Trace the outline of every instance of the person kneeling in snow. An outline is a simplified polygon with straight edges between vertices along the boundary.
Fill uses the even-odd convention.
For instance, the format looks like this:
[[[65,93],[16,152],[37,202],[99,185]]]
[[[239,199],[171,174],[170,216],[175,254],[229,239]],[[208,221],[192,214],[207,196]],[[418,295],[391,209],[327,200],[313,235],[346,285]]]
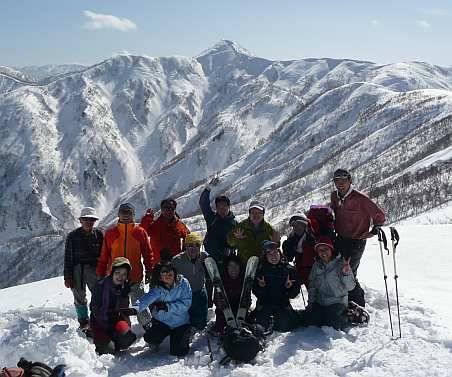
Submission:
[[[305,311],[301,312],[301,322],[303,326],[315,325],[316,326],[331,326],[337,329],[343,329],[351,324],[351,323],[346,313],[348,300],[348,292],[354,288],[355,284],[354,276],[349,264],[349,259],[345,260],[338,256],[334,250],[333,244],[330,238],[325,236],[320,236],[317,241],[315,248],[317,255],[309,277],[308,292],[308,305]]]
[[[156,349],[163,341],[168,336],[170,336],[170,354],[180,357],[185,356],[189,350],[189,342],[191,333],[191,329],[189,315],[189,311],[192,301],[192,292],[188,280],[182,276],[177,274],[175,268],[170,264],[161,262],[156,265],[153,272],[151,288],[138,302],[138,311],[146,310],[149,306],[152,314],[152,326],[144,333],[144,339],[149,345],[152,350]]]
[[[96,352],[100,354],[111,353],[128,348],[136,339],[136,335],[130,330],[130,323],[129,314],[133,314],[134,311],[129,308],[129,298],[130,286],[128,282],[128,277],[131,270],[131,265],[128,259],[123,257],[118,257],[113,260],[111,274],[103,279],[98,281],[94,291],[90,306],[91,312],[90,323],[93,336],[93,340],[96,347]]]
[[[222,274],[222,281],[229,304],[235,316],[237,313],[240,302],[245,270],[240,258],[237,256],[232,254],[224,259],[224,266]],[[216,335],[223,334],[226,327],[226,320],[223,311],[227,304],[216,292],[213,299],[216,307],[215,312],[216,317],[214,326],[211,331],[212,335]],[[248,309],[251,303],[251,298],[250,296],[247,303]]]
[[[253,287],[253,293],[257,297],[256,310],[256,323],[267,329],[271,326],[271,317],[273,316],[274,322],[273,329],[279,331],[289,331],[297,327],[299,321],[298,316],[290,304],[290,300],[296,297],[300,293],[301,284],[297,273],[293,267],[289,265],[282,255],[279,249],[279,243],[267,240],[262,242],[262,248],[263,256],[261,260],[261,264],[257,271]]]

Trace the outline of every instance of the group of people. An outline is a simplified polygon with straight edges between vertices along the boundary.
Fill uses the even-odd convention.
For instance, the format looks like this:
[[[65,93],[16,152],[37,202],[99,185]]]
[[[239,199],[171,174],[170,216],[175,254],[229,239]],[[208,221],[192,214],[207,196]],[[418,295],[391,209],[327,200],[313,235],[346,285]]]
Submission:
[[[138,338],[131,328],[130,316],[135,314],[144,331],[143,337],[151,349],[156,349],[166,337],[170,336],[170,353],[180,357],[189,351],[190,338],[194,331],[206,329],[208,308],[215,306],[215,322],[208,331],[213,334],[223,334],[227,326],[223,311],[226,305],[224,298],[216,293],[206,271],[204,262],[207,257],[213,258],[218,266],[229,305],[236,316],[240,301],[247,260],[253,255],[261,258],[251,290],[257,301],[253,310],[251,296],[244,298],[248,309],[246,320],[277,331],[290,331],[299,326],[326,325],[342,330],[351,324],[347,309],[351,300],[364,307],[364,292],[357,280],[357,272],[367,239],[375,235],[385,220],[384,212],[367,196],[353,188],[351,174],[343,169],[337,169],[332,177],[335,187],[328,206],[312,206],[308,212],[294,215],[289,220],[291,231],[280,249],[280,235],[265,218],[265,206],[256,200],[250,203],[247,218],[238,223],[232,211],[230,199],[223,195],[216,197],[212,209],[209,185],[204,189],[200,197],[199,204],[206,223],[205,237],[188,229],[176,211],[177,203],[172,197],[162,200],[158,218],[149,208],[137,225],[134,205],[125,202],[119,206],[117,224],[103,233],[93,226],[99,218],[92,207],[83,208],[79,218],[81,226],[68,234],[65,247],[64,272],[65,285],[72,290],[77,317],[82,331],[92,336],[98,354],[113,353],[127,348]],[[303,284],[308,290],[308,304],[304,310],[298,311],[292,308],[290,300],[298,296]],[[86,287],[91,291],[90,315],[88,311]]]

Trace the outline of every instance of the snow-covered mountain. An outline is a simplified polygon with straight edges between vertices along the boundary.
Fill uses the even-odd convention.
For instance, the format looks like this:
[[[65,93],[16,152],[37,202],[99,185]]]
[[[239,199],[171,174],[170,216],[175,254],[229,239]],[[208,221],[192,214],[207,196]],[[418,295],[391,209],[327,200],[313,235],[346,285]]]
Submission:
[[[2,211],[0,222],[1,287],[52,276],[62,272],[63,236],[76,225],[80,207],[92,205],[104,216],[103,224],[113,221],[120,201],[129,200],[136,204],[140,216],[148,206],[156,208],[163,197],[171,195],[178,200],[178,211],[194,229],[202,227],[197,204],[202,187],[215,175],[221,180],[214,193],[225,192],[232,197],[235,213],[244,213],[250,198],[258,198],[267,205],[269,219],[282,226],[292,211],[300,211],[311,203],[327,201],[331,171],[340,166],[351,168],[357,185],[371,194],[387,211],[391,220],[404,219],[451,201],[452,145],[452,70],[418,62],[378,65],[370,62],[330,59],[307,59],[295,61],[273,61],[256,57],[231,41],[222,41],[194,58],[174,57],[117,56],[90,67],[79,67],[80,71],[47,77],[41,82],[27,83],[11,73],[0,75],[0,154],[2,158],[0,190]]]

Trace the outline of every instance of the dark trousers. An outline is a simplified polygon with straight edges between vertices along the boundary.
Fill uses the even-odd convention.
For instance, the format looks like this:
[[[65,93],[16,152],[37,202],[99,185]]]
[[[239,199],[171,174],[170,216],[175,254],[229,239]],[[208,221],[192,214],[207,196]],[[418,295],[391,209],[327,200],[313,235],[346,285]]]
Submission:
[[[357,272],[366,244],[366,240],[359,240],[339,237],[335,240],[335,249],[345,258],[350,258],[350,266],[355,277],[356,284],[354,289],[348,292],[348,297],[349,301],[353,301],[359,305],[364,307],[365,303],[364,292],[358,281],[357,276]]]
[[[262,306],[258,304],[255,311],[256,319],[256,323],[262,326],[266,329],[270,328],[271,322],[271,318],[273,315],[273,328],[274,330],[283,332],[290,331],[299,326],[299,316],[293,309],[290,304],[286,307],[267,305]]]
[[[144,336],[144,340],[148,343],[155,345],[161,344],[166,337],[170,335],[170,352],[171,354],[179,357],[184,356],[188,353],[189,349],[190,331],[190,325],[186,324],[172,329],[170,327],[163,323],[154,319],[153,318],[151,328],[147,330]]]
[[[344,329],[346,327],[350,324],[347,316],[346,315],[346,306],[343,304],[335,304],[324,306],[314,303],[311,307],[307,309],[300,314],[300,320],[302,326],[330,326],[338,330]]]
[[[202,288],[200,291],[192,293],[192,302],[191,306],[189,310],[190,324],[198,330],[202,330],[206,327],[207,323],[208,303],[207,293],[205,288]]]

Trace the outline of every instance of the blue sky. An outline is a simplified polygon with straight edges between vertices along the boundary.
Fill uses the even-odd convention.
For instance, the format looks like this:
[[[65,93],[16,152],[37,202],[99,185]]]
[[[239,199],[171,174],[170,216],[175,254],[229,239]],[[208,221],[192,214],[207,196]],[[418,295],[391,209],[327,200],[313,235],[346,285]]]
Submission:
[[[153,56],[181,55],[194,56],[222,39],[231,39],[258,56],[276,60],[299,59],[309,57],[351,58],[385,63],[417,60],[452,67],[452,1],[340,0],[333,1],[259,0],[164,0],[0,0],[0,65],[17,66],[70,63],[94,64],[118,53],[124,52]]]

